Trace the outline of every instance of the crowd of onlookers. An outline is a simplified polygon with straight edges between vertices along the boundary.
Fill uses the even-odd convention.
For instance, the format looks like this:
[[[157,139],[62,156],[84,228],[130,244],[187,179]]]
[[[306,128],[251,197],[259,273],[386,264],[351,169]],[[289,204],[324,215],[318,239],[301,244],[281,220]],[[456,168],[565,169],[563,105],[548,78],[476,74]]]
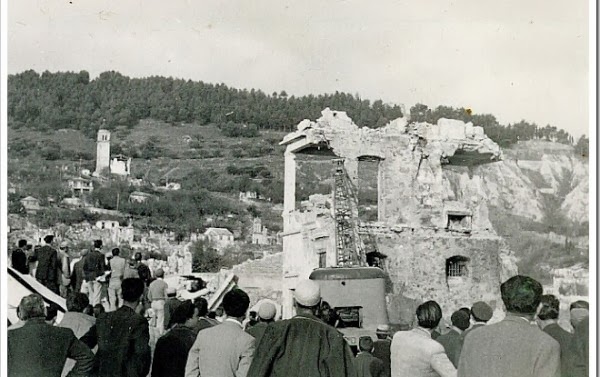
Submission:
[[[296,316],[290,319],[278,321],[278,307],[270,302],[263,302],[255,312],[249,312],[250,300],[246,292],[236,288],[225,294],[218,310],[210,312],[207,299],[181,300],[163,279],[164,271],[157,269],[153,275],[137,255],[130,263],[119,256],[118,248],[112,251],[113,257],[106,263],[97,241],[93,248],[70,271],[70,276],[81,274],[80,285],[66,284],[67,311],[57,324],[57,308],[51,304],[48,308],[41,294],[32,294],[23,298],[18,308],[19,323],[10,325],[8,335],[8,376],[16,376],[207,376],[255,377],[278,376],[423,377],[427,376],[496,377],[576,377],[589,375],[589,308],[587,302],[577,301],[570,306],[570,320],[574,330],[570,333],[558,324],[560,303],[554,295],[544,295],[540,283],[531,278],[518,275],[502,283],[500,289],[506,315],[500,322],[490,323],[494,310],[485,302],[476,302],[451,314],[449,327],[442,325],[442,308],[434,301],[424,302],[416,308],[414,328],[394,332],[388,323],[377,326],[376,337],[360,336],[357,349],[352,349],[340,331],[334,327],[336,311],[323,301],[318,283],[310,280],[300,280],[293,293]],[[49,272],[52,268],[60,274],[61,257],[49,238],[33,255],[37,261],[36,280],[60,295],[62,280]],[[108,311],[99,306],[98,282],[106,280],[110,304]],[[22,256],[12,253],[12,267],[19,270]],[[150,320],[143,314],[148,311],[155,313]],[[157,333],[156,341],[151,339],[151,332]]]
[[[71,292],[80,292],[87,295],[91,306],[101,310],[114,310],[119,307],[122,299],[120,284],[123,279],[129,277],[140,277],[148,285],[153,278],[152,271],[148,265],[142,262],[142,254],[137,251],[129,261],[121,257],[119,248],[115,248],[108,252],[103,251],[103,240],[94,240],[90,248],[84,248],[77,252],[70,249],[69,242],[63,241],[56,248],[54,235],[48,235],[43,238],[42,244],[33,246],[26,240],[19,240],[16,248],[10,252],[10,266],[22,274],[29,274],[48,289],[64,298]]]

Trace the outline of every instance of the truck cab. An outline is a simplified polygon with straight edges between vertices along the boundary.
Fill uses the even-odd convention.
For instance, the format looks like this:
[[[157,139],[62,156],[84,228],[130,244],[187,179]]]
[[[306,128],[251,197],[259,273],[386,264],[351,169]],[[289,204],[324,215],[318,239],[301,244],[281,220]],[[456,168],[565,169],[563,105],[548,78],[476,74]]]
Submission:
[[[355,352],[360,336],[371,336],[375,341],[377,325],[389,323],[386,301],[386,275],[382,270],[376,267],[334,267],[314,269],[309,278],[320,285],[322,300],[327,302],[331,306],[336,319],[334,325],[344,336],[351,347]]]

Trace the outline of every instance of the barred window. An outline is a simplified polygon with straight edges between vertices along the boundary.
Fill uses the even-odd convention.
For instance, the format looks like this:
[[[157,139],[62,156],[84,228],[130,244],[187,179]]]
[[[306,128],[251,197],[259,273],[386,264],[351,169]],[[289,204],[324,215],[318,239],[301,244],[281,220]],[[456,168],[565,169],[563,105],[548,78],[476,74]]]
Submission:
[[[469,263],[470,259],[466,257],[462,256],[454,256],[446,260],[446,277],[469,277]]]

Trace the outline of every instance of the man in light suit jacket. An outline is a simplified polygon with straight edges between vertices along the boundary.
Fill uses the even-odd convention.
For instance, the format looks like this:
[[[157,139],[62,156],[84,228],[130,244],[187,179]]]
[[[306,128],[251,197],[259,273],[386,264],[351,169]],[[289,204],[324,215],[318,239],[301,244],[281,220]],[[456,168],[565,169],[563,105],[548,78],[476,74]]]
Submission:
[[[200,331],[189,353],[185,370],[185,377],[211,376],[228,377],[245,377],[252,361],[255,345],[255,341],[253,337],[244,331],[242,324],[250,302],[248,295],[240,289],[233,289],[224,296],[223,305],[227,318],[219,325]]]
[[[540,302],[543,291],[541,284],[530,277],[517,275],[504,282],[501,286],[501,296],[508,313],[505,319],[498,323],[482,327],[465,338],[460,358],[458,370],[458,377],[560,377],[560,344],[550,336],[539,329],[532,321]]]
[[[416,312],[418,323],[417,327],[409,331],[399,331],[394,335],[391,346],[391,365],[392,377],[402,377],[406,376],[417,377],[456,377],[456,369],[452,364],[446,354],[443,346],[435,340],[432,339],[431,334],[438,325],[442,317],[442,312],[440,306],[434,301],[428,301],[418,307]]]

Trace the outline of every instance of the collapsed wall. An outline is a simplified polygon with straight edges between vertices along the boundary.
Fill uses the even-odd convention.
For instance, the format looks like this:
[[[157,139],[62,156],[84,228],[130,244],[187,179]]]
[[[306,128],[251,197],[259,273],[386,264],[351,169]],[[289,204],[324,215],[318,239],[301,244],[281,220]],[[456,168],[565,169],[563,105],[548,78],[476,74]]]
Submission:
[[[282,276],[283,252],[273,254],[268,255],[260,259],[246,261],[233,267],[231,272],[238,277],[238,286],[244,290],[250,296],[251,305],[255,304],[262,299],[267,298],[277,302],[281,302],[282,286],[281,288]]]
[[[297,206],[295,197],[296,175],[296,155],[329,153],[332,158],[342,158],[350,179],[356,187],[359,161],[366,159],[378,161],[378,222],[363,225],[363,233],[372,234],[379,252],[387,256],[385,263],[392,289],[388,297],[391,320],[408,321],[414,316],[412,309],[417,303],[432,299],[440,303],[447,314],[462,306],[470,306],[474,301],[483,300],[495,306],[499,293],[500,277],[516,271],[513,258],[504,251],[502,240],[496,235],[488,218],[488,209],[478,190],[480,178],[473,167],[502,160],[501,148],[485,135],[482,128],[454,120],[440,119],[437,124],[410,123],[404,118],[397,119],[380,129],[358,128],[344,112],[325,110],[317,121],[303,120],[296,131],[287,135],[281,144],[286,145],[285,160],[284,226],[283,237],[284,316],[292,314],[286,308],[291,308],[291,290],[299,279],[306,278],[314,268],[336,266],[335,225],[331,206],[308,203]],[[460,176],[460,190],[456,190],[447,169],[453,166],[466,167],[470,172]]]

